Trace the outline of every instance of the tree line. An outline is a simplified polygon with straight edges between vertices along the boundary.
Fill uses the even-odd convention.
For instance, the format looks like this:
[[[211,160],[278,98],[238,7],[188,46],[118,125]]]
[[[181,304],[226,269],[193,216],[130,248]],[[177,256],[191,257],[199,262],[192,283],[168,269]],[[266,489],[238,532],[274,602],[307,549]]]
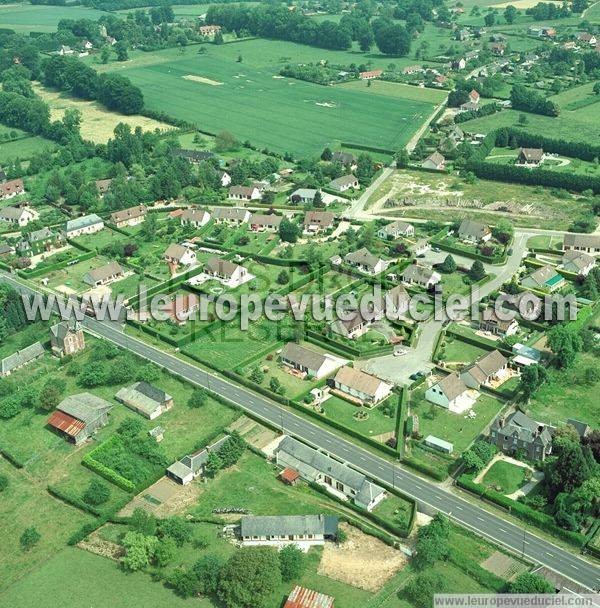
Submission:
[[[337,50],[349,50],[353,41],[357,41],[361,49],[366,52],[376,43],[381,52],[388,55],[405,56],[410,50],[411,34],[406,27],[380,18],[371,24],[365,16],[356,12],[343,18],[339,24],[329,20],[318,22],[299,12],[289,10],[284,6],[275,7],[269,6],[220,5],[209,7],[205,22],[220,25],[229,31],[235,32],[239,35],[247,34],[272,39],[286,40],[315,47]]]
[[[510,97],[513,110],[521,110],[537,114],[555,117],[559,115],[560,109],[558,105],[540,93],[523,85],[516,85],[512,88]]]

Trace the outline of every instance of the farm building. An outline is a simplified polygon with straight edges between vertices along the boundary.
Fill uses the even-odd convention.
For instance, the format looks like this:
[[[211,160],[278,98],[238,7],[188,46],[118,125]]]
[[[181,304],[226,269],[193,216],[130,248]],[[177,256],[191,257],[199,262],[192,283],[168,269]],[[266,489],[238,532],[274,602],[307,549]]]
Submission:
[[[314,234],[331,229],[334,224],[334,214],[330,212],[316,211],[308,211],[305,216],[304,221],[304,233],[309,234]]]
[[[323,545],[326,540],[335,540],[338,532],[338,518],[333,516],[319,515],[291,515],[287,516],[248,516],[242,517],[239,528],[239,536],[244,546],[270,546],[281,547],[293,544],[306,551],[312,546]]]
[[[115,212],[111,214],[111,222],[118,228],[137,225],[143,222],[147,213],[147,209],[145,205],[140,205]]]
[[[312,378],[320,379],[331,374],[342,365],[344,361],[326,353],[320,353],[309,348],[297,344],[293,342],[289,342],[283,347],[280,357],[283,364],[299,372]]]
[[[21,179],[13,179],[0,184],[0,200],[4,200],[12,198],[25,192],[23,180]]]
[[[112,407],[110,403],[94,395],[87,393],[83,393],[70,396],[63,400],[49,418],[47,423],[61,434],[69,441],[78,445],[88,439],[99,429],[105,426],[108,422],[108,413]]]
[[[478,389],[482,386],[488,386],[495,381],[500,380],[506,376],[508,369],[508,359],[501,353],[497,349],[481,356],[473,363],[461,371],[460,377],[466,386],[474,389]]]
[[[167,469],[166,473],[168,477],[185,486],[199,476],[203,474],[205,465],[208,460],[209,453],[214,452],[218,452],[229,438],[227,435],[211,445],[201,449],[194,453],[186,456],[180,460],[175,462]]]
[[[298,586],[295,586],[288,598],[283,608],[334,608],[334,597],[306,588]]]
[[[90,214],[85,216],[68,221],[64,224],[63,229],[64,236],[68,238],[74,238],[84,234],[91,234],[102,230],[105,226],[103,221],[97,214]]]
[[[215,207],[213,210],[213,218],[216,223],[225,223],[231,226],[238,226],[249,221],[251,214],[247,209],[226,207]]]
[[[489,226],[475,221],[465,219],[461,223],[458,230],[458,236],[461,240],[476,243],[487,242],[492,236]]]
[[[184,210],[180,217],[180,221],[182,226],[190,225],[195,228],[200,228],[207,224],[210,220],[210,215],[207,211],[195,208],[191,208]]]
[[[85,339],[82,327],[80,323],[72,320],[67,321],[63,321],[54,325],[50,329],[50,337],[52,353],[60,358],[68,355],[72,355],[85,349]]]
[[[304,444],[289,436],[285,436],[275,451],[276,461],[279,466],[297,471],[303,479],[320,485],[333,494],[345,500],[353,500],[354,504],[369,511],[387,497],[384,489],[370,482],[363,474]]]
[[[357,251],[349,253],[344,256],[344,261],[349,265],[364,273],[373,275],[381,273],[389,266],[389,262],[384,260],[370,252],[367,248],[363,247]]]
[[[414,226],[407,222],[401,220],[397,220],[380,228],[377,233],[377,236],[382,239],[394,239],[400,237],[409,237],[414,236],[415,232]]]
[[[350,189],[358,189],[360,186],[358,179],[352,174],[348,174],[335,179],[328,183],[328,187],[338,192],[344,192]]]
[[[430,402],[440,406],[454,413],[461,413],[471,408],[474,403],[474,399],[469,395],[468,388],[460,376],[456,372],[444,377],[438,382],[427,389],[425,393],[425,399]]]
[[[436,151],[426,158],[421,164],[422,168],[441,171],[445,169],[445,159],[443,155]]]
[[[0,361],[0,376],[7,376],[17,370],[34,361],[43,355],[45,351],[41,343],[36,341],[35,343],[6,357]]]
[[[345,366],[339,369],[333,380],[333,385],[336,389],[352,399],[360,402],[365,405],[371,406],[375,405],[388,397],[392,390],[393,385],[387,383],[374,376],[347,366]]]
[[[40,217],[37,211],[25,204],[26,205],[12,206],[7,206],[0,210],[0,221],[1,221],[21,227],[25,227],[30,222]]]
[[[100,267],[91,270],[83,276],[83,281],[94,288],[99,286],[106,285],[113,281],[118,280],[124,277],[124,271],[118,262],[111,262]]]
[[[139,381],[128,387],[124,387],[116,393],[115,399],[140,414],[151,420],[156,418],[173,407],[173,397],[160,389],[145,381]]]

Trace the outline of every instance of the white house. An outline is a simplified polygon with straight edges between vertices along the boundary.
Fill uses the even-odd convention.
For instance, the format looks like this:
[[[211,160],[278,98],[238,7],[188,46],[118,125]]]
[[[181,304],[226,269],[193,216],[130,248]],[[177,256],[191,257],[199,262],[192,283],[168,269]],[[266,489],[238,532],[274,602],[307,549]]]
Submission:
[[[389,261],[386,261],[371,253],[367,248],[364,247],[355,252],[349,253],[344,256],[344,261],[349,265],[364,273],[375,275],[380,273],[387,269],[390,263]]]
[[[473,389],[478,389],[482,386],[489,386],[494,382],[499,382],[508,376],[508,359],[501,353],[497,349],[481,356],[473,363],[460,372],[460,377],[466,386]]]
[[[171,244],[166,250],[164,254],[164,258],[168,263],[185,266],[190,266],[196,263],[196,255],[195,251],[188,247],[177,244]]]
[[[251,230],[257,232],[267,231],[270,232],[275,232],[278,230],[283,218],[282,216],[273,214],[262,214],[256,213],[251,215],[249,222]]]
[[[329,376],[344,363],[344,361],[327,353],[321,353],[293,342],[289,342],[283,347],[280,357],[283,364],[311,378],[320,379]]]
[[[248,280],[253,275],[249,275],[246,268],[229,261],[215,257],[212,257],[206,262],[204,270],[207,275],[219,281],[223,284],[231,288],[235,288]]]
[[[23,205],[21,206],[10,206],[0,209],[0,220],[21,227],[25,227],[29,222],[33,221],[39,217],[38,213],[35,209],[31,208],[27,205]]]
[[[461,222],[458,231],[458,236],[461,240],[473,243],[477,243],[486,242],[491,239],[492,235],[490,228],[486,224],[466,219]]]
[[[562,267],[564,270],[580,276],[587,276],[594,267],[596,262],[596,259],[590,255],[581,251],[571,250],[564,253],[562,257]]]
[[[330,188],[339,192],[344,192],[350,189],[359,189],[360,185],[358,180],[353,174],[348,174],[335,179],[330,182],[329,185]]]
[[[103,220],[95,214],[91,214],[82,217],[67,221],[62,229],[66,238],[74,238],[84,234],[92,234],[102,230],[105,226]]]
[[[213,210],[213,218],[216,224],[224,223],[230,226],[239,226],[249,221],[251,214],[247,209],[234,207],[215,207]]]
[[[195,228],[200,228],[207,224],[210,220],[211,216],[207,211],[195,208],[189,208],[184,211],[180,217],[180,221],[182,226],[189,225]]]
[[[427,389],[425,393],[426,400],[442,407],[454,413],[461,413],[470,409],[473,405],[475,401],[469,393],[469,389],[457,373],[452,373]]]
[[[304,221],[304,234],[316,234],[322,231],[326,231],[332,228],[334,224],[334,214],[330,212],[316,211],[308,211],[305,216]]]
[[[333,380],[334,387],[348,396],[369,406],[375,405],[388,397],[392,390],[393,385],[387,383],[374,376],[347,366],[344,366],[338,370]]]
[[[426,169],[436,170],[441,171],[445,169],[445,157],[441,154],[439,152],[435,151],[422,162],[421,166]]]
[[[239,528],[239,536],[243,546],[272,546],[280,548],[293,544],[305,552],[312,546],[322,546],[326,540],[333,540],[337,539],[338,523],[338,518],[334,516],[318,515],[286,515],[284,516],[246,516],[242,517]]]
[[[414,226],[407,222],[401,220],[397,220],[380,228],[377,233],[378,238],[386,240],[389,239],[394,239],[400,237],[410,237],[414,236],[415,232]]]
[[[426,289],[430,289],[441,281],[441,275],[428,266],[417,264],[411,264],[402,272],[402,281],[409,285],[417,285]]]
[[[255,186],[232,186],[229,190],[229,199],[234,200],[248,201],[255,200],[260,200],[262,196],[260,190]]]

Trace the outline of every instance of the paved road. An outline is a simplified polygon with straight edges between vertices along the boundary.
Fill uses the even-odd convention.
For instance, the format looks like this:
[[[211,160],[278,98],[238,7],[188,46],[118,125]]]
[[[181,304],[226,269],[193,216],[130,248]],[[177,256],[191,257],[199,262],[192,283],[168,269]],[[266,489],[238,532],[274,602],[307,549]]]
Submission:
[[[397,488],[432,510],[443,512],[458,523],[496,543],[500,544],[533,561],[544,565],[578,583],[591,589],[600,587],[600,568],[589,562],[487,511],[478,505],[470,503],[440,487],[349,442],[310,421],[282,408],[276,403],[245,388],[216,376],[123,333],[122,325],[86,318],[84,324],[87,330],[116,344],[199,386],[204,387],[226,398],[244,410],[289,434],[293,435],[343,461],[372,478]],[[32,294],[34,290],[0,270],[0,280],[10,283],[22,292]]]

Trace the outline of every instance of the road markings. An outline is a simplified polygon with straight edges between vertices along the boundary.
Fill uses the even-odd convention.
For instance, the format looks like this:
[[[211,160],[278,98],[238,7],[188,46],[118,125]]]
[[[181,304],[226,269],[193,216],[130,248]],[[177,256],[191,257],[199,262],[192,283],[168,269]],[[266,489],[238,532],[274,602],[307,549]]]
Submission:
[[[553,558],[554,556],[554,555],[548,552],[546,552],[546,556],[547,555]]]

